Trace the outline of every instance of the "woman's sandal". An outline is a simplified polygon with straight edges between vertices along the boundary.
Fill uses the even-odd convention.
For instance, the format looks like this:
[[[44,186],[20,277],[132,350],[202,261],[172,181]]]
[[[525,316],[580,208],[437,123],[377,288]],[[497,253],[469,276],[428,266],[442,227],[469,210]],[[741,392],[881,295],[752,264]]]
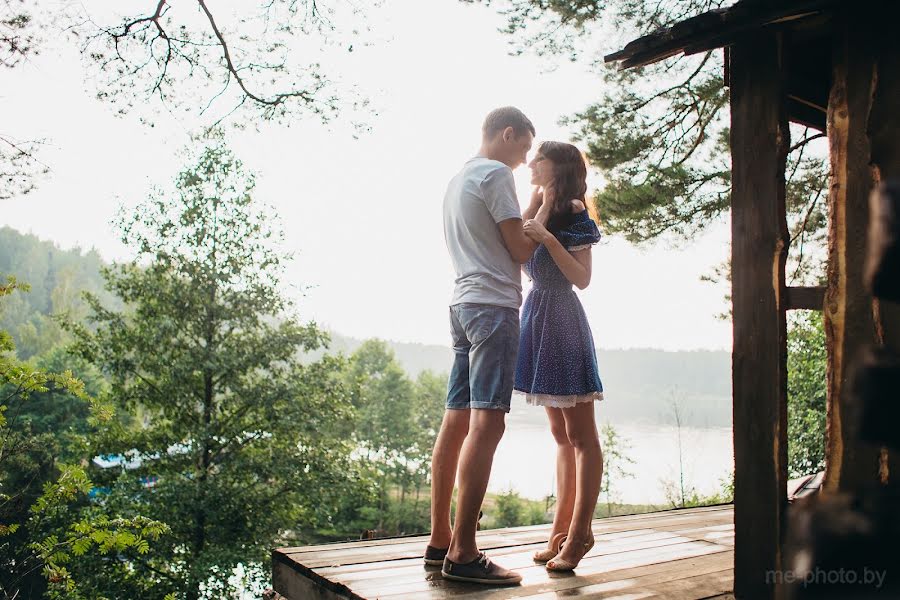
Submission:
[[[558,555],[546,563],[546,568],[550,571],[570,571],[575,569],[580,561],[593,547],[595,542],[593,532],[590,532],[588,540],[583,543],[583,550],[582,555],[577,562],[573,563],[560,558]]]
[[[548,549],[536,551],[533,555],[533,561],[541,563],[545,563],[556,556],[560,552],[567,535],[566,533],[560,533],[552,537]]]

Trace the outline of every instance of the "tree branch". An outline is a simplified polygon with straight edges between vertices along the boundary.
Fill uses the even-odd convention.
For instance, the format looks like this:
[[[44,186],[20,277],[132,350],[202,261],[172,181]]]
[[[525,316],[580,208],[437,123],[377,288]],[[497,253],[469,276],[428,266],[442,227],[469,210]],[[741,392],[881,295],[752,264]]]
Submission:
[[[232,59],[229,46],[218,26],[213,15],[209,9],[205,0],[197,0],[204,13],[221,47],[228,72],[234,77],[239,86],[246,96],[259,104],[276,107],[288,99],[298,97],[307,102],[312,102],[313,100],[305,91],[297,91],[280,93],[271,98],[264,98],[256,94],[249,89],[241,76]]]

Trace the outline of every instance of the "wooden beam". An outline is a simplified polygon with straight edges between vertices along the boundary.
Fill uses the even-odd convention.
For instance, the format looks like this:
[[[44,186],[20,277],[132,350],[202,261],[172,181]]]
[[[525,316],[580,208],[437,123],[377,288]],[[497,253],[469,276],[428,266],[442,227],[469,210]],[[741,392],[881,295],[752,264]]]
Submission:
[[[827,113],[816,108],[796,97],[788,96],[788,114],[790,121],[821,131],[825,131],[827,118]]]
[[[273,589],[279,594],[290,600],[366,600],[351,591],[346,586],[332,582],[318,575],[311,570],[291,560],[283,553],[277,549],[272,551],[272,577]]]
[[[732,46],[730,53],[731,103],[732,214],[733,387],[735,482],[735,597],[740,598],[774,598],[775,592],[771,574],[781,569],[781,541],[785,524],[787,472],[786,407],[786,310],[785,265],[789,241],[785,209],[785,164],[790,142],[786,105],[783,34],[767,31]]]
[[[828,128],[832,177],[829,199],[829,253],[824,319],[828,352],[826,403],[826,465],[822,491],[856,490],[878,481],[881,459],[879,450],[858,442],[848,419],[853,410],[849,388],[854,362],[862,349],[876,341],[876,329],[872,298],[864,284],[864,264],[869,215],[869,195],[876,180],[870,164],[871,147],[867,131],[876,76],[871,25],[854,15],[855,10],[848,9],[836,15],[833,63],[833,81],[828,110]]]
[[[786,287],[786,310],[817,310],[821,311],[823,309],[826,287]]]

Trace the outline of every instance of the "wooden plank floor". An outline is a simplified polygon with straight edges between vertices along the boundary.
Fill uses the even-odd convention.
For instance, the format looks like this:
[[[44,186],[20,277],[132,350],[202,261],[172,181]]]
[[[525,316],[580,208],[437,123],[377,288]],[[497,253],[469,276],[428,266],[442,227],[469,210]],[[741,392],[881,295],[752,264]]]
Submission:
[[[403,600],[411,599],[475,598],[547,600],[561,598],[597,598],[627,600],[646,598],[689,599],[730,597],[733,583],[733,508],[721,506],[676,510],[595,520],[593,526],[596,543],[574,574],[551,573],[530,558],[535,549],[546,547],[550,525],[482,531],[478,535],[479,547],[503,566],[517,570],[524,577],[520,586],[495,588],[442,580],[439,567],[426,567],[421,560],[428,537],[419,536],[278,549],[273,552],[273,588],[290,600],[351,598]]]

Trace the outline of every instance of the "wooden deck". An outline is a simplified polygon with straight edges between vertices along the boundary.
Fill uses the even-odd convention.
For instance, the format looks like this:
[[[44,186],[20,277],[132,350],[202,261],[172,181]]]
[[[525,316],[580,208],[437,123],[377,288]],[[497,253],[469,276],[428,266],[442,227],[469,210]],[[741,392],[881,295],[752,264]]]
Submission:
[[[534,550],[545,547],[549,536],[549,525],[483,531],[478,534],[479,547],[505,567],[516,569],[524,577],[521,586],[495,588],[442,580],[439,567],[426,567],[421,560],[428,537],[406,537],[280,549],[273,551],[273,588],[290,600],[351,598],[356,599],[440,599],[453,597],[502,599],[526,597],[535,600],[576,597],[630,600],[655,597],[677,600],[721,597],[730,599],[733,586],[733,506],[726,505],[601,519],[593,521],[596,544],[574,574],[552,574],[530,559]]]

